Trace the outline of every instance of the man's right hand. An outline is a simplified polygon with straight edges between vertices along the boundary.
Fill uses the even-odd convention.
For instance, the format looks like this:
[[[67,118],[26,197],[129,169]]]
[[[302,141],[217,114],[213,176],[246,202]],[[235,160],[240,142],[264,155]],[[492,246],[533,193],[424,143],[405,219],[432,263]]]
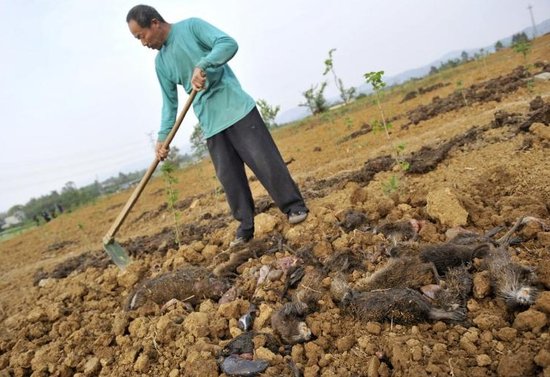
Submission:
[[[157,142],[155,148],[156,157],[161,161],[163,161],[167,158],[169,151],[169,147],[168,145],[165,149],[164,146],[164,142]]]
[[[198,91],[205,89],[206,79],[206,74],[201,68],[197,67],[195,67],[192,77],[191,82],[193,89],[198,92]]]

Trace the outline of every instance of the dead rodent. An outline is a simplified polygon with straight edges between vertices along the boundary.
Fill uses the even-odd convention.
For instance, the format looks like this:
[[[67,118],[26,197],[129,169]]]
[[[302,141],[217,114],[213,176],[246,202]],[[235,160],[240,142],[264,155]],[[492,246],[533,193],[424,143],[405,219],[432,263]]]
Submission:
[[[414,240],[418,237],[418,233],[422,226],[422,221],[411,219],[409,220],[404,220],[396,222],[388,223],[379,226],[374,229],[375,233],[382,233],[386,238],[391,240],[395,243],[410,240]]]
[[[367,223],[367,217],[361,212],[351,209],[349,209],[343,213],[340,217],[341,218],[338,224],[340,226],[347,232],[360,228],[365,227],[363,228],[368,228]]]
[[[125,306],[125,310],[134,310],[150,300],[160,305],[164,304],[170,300],[175,299],[195,305],[206,299],[218,300],[231,286],[229,279],[218,278],[205,268],[191,266],[172,272],[167,273],[160,275],[141,284],[129,295]]]
[[[419,288],[424,285],[433,284],[438,282],[438,277],[435,271],[435,268],[432,263],[428,263],[421,261],[418,257],[412,256],[404,256],[397,258],[390,258],[385,266],[375,272],[371,275],[367,277],[359,279],[355,284],[354,289],[360,291],[369,291],[378,289],[395,288]]]
[[[454,244],[471,245],[486,243],[490,243],[494,246],[505,245],[503,244],[511,245],[521,243],[524,238],[529,239],[529,232],[548,231],[550,228],[543,220],[532,216],[521,216],[516,221],[506,232],[503,236],[497,239],[493,238],[500,232],[507,228],[505,226],[499,226],[494,228],[481,235],[470,231],[458,229],[453,230],[454,235],[449,242]],[[521,237],[515,236],[516,233],[523,231],[526,225],[532,229],[519,236]]]
[[[305,322],[305,316],[308,310],[306,304],[299,302],[291,302],[284,305],[272,314],[271,319],[271,326],[275,333],[279,336],[283,343],[290,345],[310,340],[312,335],[310,330]]]
[[[305,317],[310,313],[316,310],[318,305],[318,301],[321,297],[323,293],[321,283],[324,276],[320,269],[310,266],[306,266],[303,270],[303,275],[292,295],[292,301],[284,305],[272,314],[271,323],[274,332],[279,336],[283,343],[290,345],[306,341],[311,338],[311,332],[305,322]]]
[[[257,258],[263,254],[262,248],[263,244],[257,240],[252,240],[244,246],[239,246],[239,248],[231,249],[216,255],[212,263],[209,267],[213,272],[214,275],[219,277],[236,275],[237,268],[251,258]]]
[[[477,245],[487,243],[496,243],[493,237],[497,234],[506,228],[502,226],[498,226],[482,234],[472,231],[464,229],[459,227],[455,228],[451,228],[447,230],[446,235],[449,243],[460,245]]]
[[[467,301],[470,295],[473,285],[473,278],[467,266],[462,265],[457,267],[450,268],[446,273],[444,279],[444,286],[436,290],[433,297],[435,306],[447,310],[465,309]]]
[[[511,258],[506,247],[502,246],[497,248],[491,248],[483,260],[482,265],[488,270],[493,291],[497,296],[503,298],[507,306],[511,309],[515,309],[521,307],[529,306],[535,302],[538,292],[535,286],[537,282],[537,278],[533,268],[524,266],[514,262]]]
[[[434,307],[427,298],[417,291],[409,288],[396,288],[382,289],[366,292],[358,292],[350,289],[346,282],[340,278],[335,278],[331,284],[331,294],[336,301],[340,302],[344,309],[359,319],[366,322],[371,321],[381,322],[390,321],[394,323],[407,324],[412,324],[434,320],[462,321],[465,317],[465,311],[461,309],[445,310]]]
[[[324,262],[322,267],[324,271],[329,272],[351,272],[354,270],[365,270],[365,263],[367,258],[365,253],[360,252],[358,253],[348,249],[341,251],[334,251]]]
[[[464,265],[470,265],[473,259],[482,257],[489,251],[490,244],[486,243],[468,245],[464,245],[449,243],[445,243],[443,244],[421,246],[420,259],[425,262],[430,262],[434,264],[439,275],[445,275],[448,270],[452,268]]]
[[[488,250],[490,244],[486,243],[465,245],[448,242],[440,244],[427,244],[405,243],[397,244],[390,249],[389,253],[392,258],[417,257],[424,263],[432,263],[436,268],[439,275],[443,276],[448,269],[464,265],[470,265],[473,259],[482,257]]]
[[[522,228],[526,224],[530,222],[536,222],[540,223],[540,220],[532,217],[520,217],[510,229],[497,241],[492,238],[505,227],[498,227],[491,230],[482,235],[467,231],[460,232],[448,242],[440,245],[429,245],[421,247],[420,258],[426,262],[432,262],[436,267],[439,274],[444,275],[448,269],[459,266],[464,264],[469,265],[474,258],[483,258],[492,249],[496,246],[506,247],[512,243],[517,242],[517,238],[513,237],[515,232]]]
[[[305,304],[309,313],[316,310],[318,300],[320,299],[323,293],[321,283],[324,276],[321,271],[308,265],[305,269],[304,275],[292,295],[292,302],[300,302]]]

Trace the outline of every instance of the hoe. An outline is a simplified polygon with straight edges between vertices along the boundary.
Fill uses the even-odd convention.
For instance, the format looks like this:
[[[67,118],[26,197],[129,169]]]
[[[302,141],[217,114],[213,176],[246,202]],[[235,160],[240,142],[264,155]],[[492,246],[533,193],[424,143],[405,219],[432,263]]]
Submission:
[[[103,248],[117,266],[121,269],[125,269],[131,261],[130,257],[124,248],[114,240],[114,236],[127,216],[129,212],[136,202],[160,161],[156,156],[144,176],[130,197],[122,210],[103,239]],[[163,147],[167,149],[170,144],[181,124],[196,95],[196,91],[192,90],[183,108],[178,116],[172,129],[164,142]]]

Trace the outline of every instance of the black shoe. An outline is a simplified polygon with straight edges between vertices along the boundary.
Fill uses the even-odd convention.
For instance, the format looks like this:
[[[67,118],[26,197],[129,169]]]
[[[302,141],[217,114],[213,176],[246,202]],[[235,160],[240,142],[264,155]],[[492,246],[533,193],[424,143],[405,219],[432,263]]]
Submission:
[[[237,236],[234,240],[229,243],[229,247],[234,247],[239,246],[248,242],[254,237],[252,236]]]
[[[308,214],[308,212],[304,211],[299,211],[297,212],[293,212],[288,215],[288,220],[290,224],[297,224],[302,222],[307,218]]]

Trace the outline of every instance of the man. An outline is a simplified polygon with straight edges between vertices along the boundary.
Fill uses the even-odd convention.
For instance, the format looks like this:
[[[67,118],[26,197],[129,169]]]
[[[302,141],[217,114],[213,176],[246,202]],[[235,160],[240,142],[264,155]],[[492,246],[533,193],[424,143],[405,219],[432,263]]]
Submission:
[[[132,34],[146,47],[158,50],[155,62],[157,76],[162,89],[163,103],[160,129],[156,146],[157,157],[164,161],[169,151],[162,146],[176,119],[178,102],[176,85],[182,85],[188,94],[194,89],[198,92],[193,104],[194,111],[199,120],[216,173],[223,187],[234,218],[240,222],[232,246],[250,241],[254,233],[254,203],[245,172],[245,163],[252,170],[282,212],[286,214],[291,225],[306,220],[308,212],[306,205],[256,107],[255,101],[242,89],[235,75],[227,63],[235,54],[238,48],[236,41],[220,30],[198,18],[191,18],[173,24],[167,23],[155,9],[146,5],[137,5],[130,10],[126,20]]]

